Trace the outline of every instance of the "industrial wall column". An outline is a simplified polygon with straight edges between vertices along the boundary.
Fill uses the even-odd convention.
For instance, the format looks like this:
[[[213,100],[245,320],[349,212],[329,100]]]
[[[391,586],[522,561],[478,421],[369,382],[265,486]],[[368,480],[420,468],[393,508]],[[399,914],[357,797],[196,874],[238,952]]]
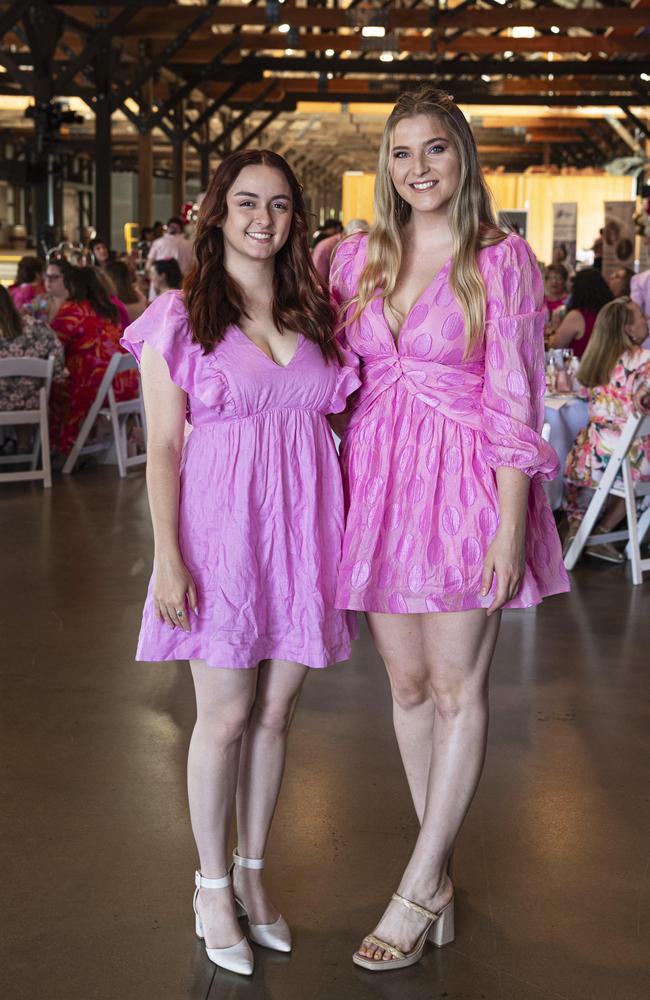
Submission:
[[[172,214],[177,214],[185,202],[186,174],[186,144],[183,139],[185,101],[181,100],[177,104],[174,110],[174,137],[172,141]]]
[[[153,175],[154,165],[152,132],[146,122],[152,110],[153,92],[153,79],[151,78],[142,85],[140,103],[140,119],[142,123],[138,136],[138,219],[140,226],[151,226],[153,213]]]
[[[94,72],[97,89],[95,108],[95,227],[99,238],[111,245],[111,187],[112,153],[111,118],[112,112],[111,89],[111,48],[109,44],[102,47],[94,64]]]

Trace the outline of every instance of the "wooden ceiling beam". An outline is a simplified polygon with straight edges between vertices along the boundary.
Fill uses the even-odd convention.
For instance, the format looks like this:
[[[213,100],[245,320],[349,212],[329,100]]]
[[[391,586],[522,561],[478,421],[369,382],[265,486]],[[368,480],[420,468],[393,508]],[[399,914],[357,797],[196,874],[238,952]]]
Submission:
[[[563,75],[581,77],[599,76],[631,78],[648,68],[648,62],[641,60],[616,59],[598,60],[567,60],[553,64],[544,59],[503,61],[489,58],[475,60],[456,58],[442,61],[413,57],[384,62],[377,58],[348,58],[312,56],[247,56],[247,62],[258,72],[271,72],[362,74],[364,76],[411,76],[433,78],[479,77],[484,74],[527,78],[541,76],[561,70]],[[179,59],[168,67],[180,75],[190,77],[197,71],[193,64],[188,64]],[[198,65],[198,75],[202,74],[206,81],[209,75]]]
[[[545,77],[528,79],[510,79],[494,80],[492,86],[494,92],[503,93],[524,94],[529,93],[534,94],[548,92],[585,95],[585,101],[590,93],[596,95],[602,92],[606,94],[624,93],[631,94],[631,87],[627,80],[604,77],[572,79],[563,78],[562,74],[556,71],[552,80]]]
[[[577,132],[566,132],[546,131],[542,130],[536,131],[532,130],[527,132],[525,138],[527,143],[567,143],[565,142],[583,143],[585,139]]]
[[[391,9],[385,12],[386,29],[433,28],[435,34],[441,34],[448,29],[465,29],[474,31],[478,28],[497,29],[503,30],[517,26],[531,26],[539,30],[549,30],[553,25],[565,29],[575,27],[596,30],[616,28],[639,29],[647,27],[648,19],[646,10],[624,7],[591,8],[577,7],[572,9],[555,6],[551,9],[514,7],[485,9],[471,6],[462,9],[445,11],[407,8]],[[173,5],[161,10],[148,10],[145,5],[126,30],[126,34],[153,37],[160,29],[174,34],[183,29],[196,13],[196,6]],[[281,7],[281,19],[293,27],[318,27],[332,29],[355,26],[356,11],[319,7],[297,7],[288,1]],[[247,6],[220,5],[214,12],[212,19],[215,24],[250,26],[267,24],[266,9]],[[97,23],[95,17],[96,3],[88,3],[87,7],[58,5],[62,11],[94,27]]]
[[[451,42],[441,40],[432,45],[432,39],[420,34],[403,35],[398,38],[399,52],[445,54],[449,53],[470,54],[500,54],[507,52],[530,54],[544,52],[563,54],[603,54],[607,56],[622,54],[650,54],[650,38],[641,36],[626,40],[598,36],[586,37],[573,37],[554,35],[541,36],[531,39],[516,39],[509,37],[465,34]],[[320,52],[330,49],[337,53],[363,51],[362,35],[356,34],[350,35],[304,34],[290,46],[294,51],[311,53]],[[231,34],[225,33],[192,39],[179,49],[178,62],[201,62],[213,57],[218,48],[231,40]],[[275,51],[283,53],[287,46],[287,35],[271,31],[267,33],[242,31],[237,38],[237,48],[246,51]],[[155,53],[164,50],[160,41],[151,49]]]

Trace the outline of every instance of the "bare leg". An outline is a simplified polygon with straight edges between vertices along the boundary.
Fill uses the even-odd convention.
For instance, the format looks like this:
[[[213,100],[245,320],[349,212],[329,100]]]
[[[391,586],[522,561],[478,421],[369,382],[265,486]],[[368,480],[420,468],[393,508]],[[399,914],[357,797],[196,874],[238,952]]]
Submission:
[[[371,615],[373,633],[377,636],[380,650],[393,649],[394,657],[388,665],[393,694],[404,713],[404,727],[408,728],[408,712],[414,712],[414,728],[418,728],[422,705],[429,697],[435,706],[433,745],[421,747],[421,769],[430,761],[427,795],[420,833],[398,890],[400,894],[437,913],[453,895],[453,886],[446,872],[447,860],[477,787],[484,761],[488,721],[488,673],[498,633],[500,614],[487,618],[483,610],[465,612],[419,615],[411,625],[401,620],[403,616]],[[424,917],[395,903],[390,903],[374,933],[406,953],[413,948],[425,925]],[[360,948],[360,953],[366,957],[389,960],[390,954],[369,944]],[[422,656],[416,661],[417,639],[409,640],[409,631],[418,629],[420,633]]]
[[[420,615],[390,616],[396,619],[396,628],[386,630],[381,619],[389,616],[367,614],[369,629],[386,666],[393,694],[393,719],[395,732],[415,810],[421,825],[423,819],[428,785],[435,714],[435,704],[428,689],[420,683],[421,669],[424,653]],[[400,691],[404,686],[404,678],[410,678],[409,688],[414,696],[405,705],[393,685],[393,664],[399,664],[395,682]]]
[[[304,665],[281,660],[269,660],[260,666],[257,692],[242,746],[237,793],[237,849],[241,856],[252,858],[264,858],[267,840],[283,777],[288,731],[299,694],[308,671]],[[273,923],[280,915],[266,895],[262,880],[263,872],[235,866],[233,877],[237,896],[243,901],[252,923]]]
[[[228,839],[232,822],[242,737],[246,729],[256,690],[258,670],[233,670],[208,667],[204,661],[191,661],[197,706],[197,718],[190,744],[188,759],[188,792],[191,821],[203,875],[216,878],[225,875],[229,869]],[[224,948],[235,944],[243,937],[236,915],[232,890],[221,889],[201,889],[197,903],[204,927],[207,947]]]
[[[623,519],[626,514],[625,498],[621,497],[612,497],[610,496],[605,506],[605,511],[600,520],[599,527],[605,531],[613,531]]]

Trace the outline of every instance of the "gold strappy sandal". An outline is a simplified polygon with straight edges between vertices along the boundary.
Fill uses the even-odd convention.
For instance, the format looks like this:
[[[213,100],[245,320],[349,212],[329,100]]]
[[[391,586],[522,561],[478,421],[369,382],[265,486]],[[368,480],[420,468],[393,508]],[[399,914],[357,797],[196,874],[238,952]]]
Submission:
[[[388,971],[408,967],[419,961],[422,955],[427,938],[438,948],[454,941],[454,896],[439,912],[435,913],[395,892],[391,898],[426,918],[428,923],[412,950],[408,954],[372,934],[366,936],[363,943],[369,943],[389,953],[392,959],[369,959],[355,951],[352,962],[369,971]]]

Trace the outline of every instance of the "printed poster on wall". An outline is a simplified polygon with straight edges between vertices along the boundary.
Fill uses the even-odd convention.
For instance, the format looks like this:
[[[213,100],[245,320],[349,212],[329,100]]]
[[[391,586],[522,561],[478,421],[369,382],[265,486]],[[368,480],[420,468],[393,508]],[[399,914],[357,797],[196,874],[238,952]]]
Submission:
[[[603,277],[607,280],[613,272],[622,267],[634,269],[635,243],[635,233],[634,216],[636,209],[635,201],[624,201],[622,202],[605,202],[605,223],[603,233],[603,252],[602,271]]]
[[[577,203],[553,203],[553,228],[552,263],[561,264],[570,271],[575,270],[577,239]]]

